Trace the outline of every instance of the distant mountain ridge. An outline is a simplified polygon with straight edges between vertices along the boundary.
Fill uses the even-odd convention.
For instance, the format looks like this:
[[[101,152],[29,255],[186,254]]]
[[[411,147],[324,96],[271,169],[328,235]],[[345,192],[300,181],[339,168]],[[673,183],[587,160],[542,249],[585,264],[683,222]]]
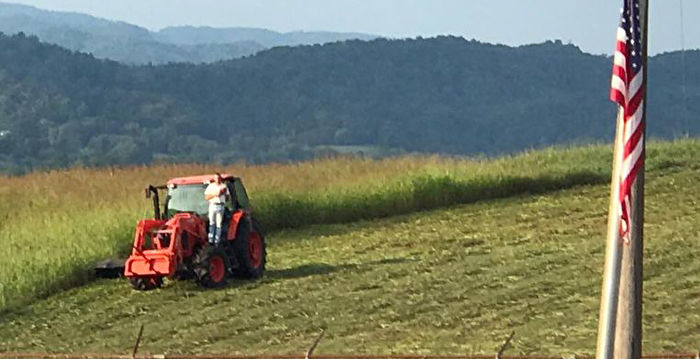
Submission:
[[[10,35],[21,32],[30,35],[34,35],[44,42],[55,44],[71,50],[93,54],[97,58],[109,59],[128,64],[163,64],[173,62],[207,63],[243,57],[274,46],[291,46],[342,41],[350,39],[370,40],[377,36],[354,33],[316,32],[300,32],[280,33],[269,30],[252,28],[218,28],[183,26],[166,28],[155,33],[145,28],[119,21],[111,21],[79,13],[48,11],[29,6],[0,2],[0,32]]]
[[[178,26],[165,28],[153,34],[155,38],[161,41],[179,45],[192,45],[209,43],[213,44],[222,43],[230,43],[240,41],[250,41],[258,43],[265,47],[309,45],[348,40],[353,39],[368,41],[377,38],[377,36],[359,33],[349,33],[314,31],[297,31],[282,33],[266,29],[238,27],[218,28],[208,27]]]

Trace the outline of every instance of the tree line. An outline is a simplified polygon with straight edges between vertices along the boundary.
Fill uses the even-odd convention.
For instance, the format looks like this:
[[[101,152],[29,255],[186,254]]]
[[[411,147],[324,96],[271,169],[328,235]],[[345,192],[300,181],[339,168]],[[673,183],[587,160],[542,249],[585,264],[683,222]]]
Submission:
[[[616,107],[607,100],[612,59],[583,53],[576,46],[553,42],[517,47],[487,44],[456,37],[399,40],[347,41],[321,45],[273,48],[245,58],[200,65],[182,64],[128,66],[40,42],[37,38],[20,34],[11,36],[0,35],[0,172],[10,173],[75,165],[92,166],[181,162],[248,163],[301,160],[322,154],[348,150],[377,155],[413,152],[440,153],[458,155],[506,153],[555,144],[611,140]],[[700,132],[700,124],[689,119],[700,112],[700,69],[689,65],[686,73],[679,73],[680,53],[667,53],[650,59],[649,132],[652,137],[668,138]],[[688,65],[700,61],[700,50],[685,54]]]

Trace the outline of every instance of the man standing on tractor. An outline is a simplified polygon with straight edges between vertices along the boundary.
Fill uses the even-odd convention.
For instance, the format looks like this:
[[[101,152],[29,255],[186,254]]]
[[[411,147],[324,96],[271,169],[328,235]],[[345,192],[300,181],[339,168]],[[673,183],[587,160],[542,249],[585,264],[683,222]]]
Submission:
[[[229,196],[229,192],[225,184],[222,183],[222,179],[220,174],[216,172],[214,180],[207,186],[205,193],[205,198],[209,203],[209,209],[208,213],[209,221],[209,227],[208,240],[210,244],[217,245],[220,243],[222,230],[222,225],[224,214],[226,197]]]

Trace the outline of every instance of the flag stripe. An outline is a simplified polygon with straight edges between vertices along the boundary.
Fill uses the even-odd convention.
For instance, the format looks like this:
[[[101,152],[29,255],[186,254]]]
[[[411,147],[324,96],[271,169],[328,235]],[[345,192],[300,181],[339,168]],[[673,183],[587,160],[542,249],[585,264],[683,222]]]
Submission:
[[[643,107],[645,107],[641,103],[639,107],[633,116],[629,117],[625,124],[624,132],[625,136],[624,141],[626,142],[637,132],[638,128],[642,123]]]
[[[638,131],[633,134],[631,140],[625,144],[625,152],[629,153],[628,157],[624,158],[623,163],[623,178],[627,178],[632,171],[633,167],[639,162],[639,158],[643,150],[642,146],[643,144],[641,131]]]
[[[629,86],[629,93],[634,95],[633,96],[638,94],[641,88],[643,80],[642,75],[638,73],[637,75],[632,78],[631,78]]]

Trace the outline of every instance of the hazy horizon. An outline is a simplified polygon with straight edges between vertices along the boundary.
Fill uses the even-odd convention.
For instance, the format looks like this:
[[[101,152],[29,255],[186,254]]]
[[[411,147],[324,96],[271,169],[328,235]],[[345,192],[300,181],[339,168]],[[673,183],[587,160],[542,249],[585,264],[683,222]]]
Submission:
[[[115,21],[122,21],[156,31],[171,26],[248,27],[262,28],[280,32],[310,31],[357,32],[393,38],[431,37],[441,35],[455,35],[484,42],[516,46],[553,40],[574,44],[584,51],[595,54],[610,54],[613,50],[615,30],[617,26],[621,1],[599,0],[586,1],[538,0],[527,2],[516,0],[471,1],[457,0],[420,1],[414,0],[380,0],[363,2],[343,0],[328,1],[314,0],[269,0],[265,1],[239,0],[224,2],[213,0],[152,0],[147,3],[136,0],[13,0],[5,3],[24,4],[47,10],[77,12]],[[693,13],[700,13],[700,1],[669,0],[650,2],[650,25],[649,46],[651,54],[681,49],[681,3],[684,10],[684,48],[689,49],[700,48],[700,38],[688,35],[700,32],[700,23],[688,21]]]

